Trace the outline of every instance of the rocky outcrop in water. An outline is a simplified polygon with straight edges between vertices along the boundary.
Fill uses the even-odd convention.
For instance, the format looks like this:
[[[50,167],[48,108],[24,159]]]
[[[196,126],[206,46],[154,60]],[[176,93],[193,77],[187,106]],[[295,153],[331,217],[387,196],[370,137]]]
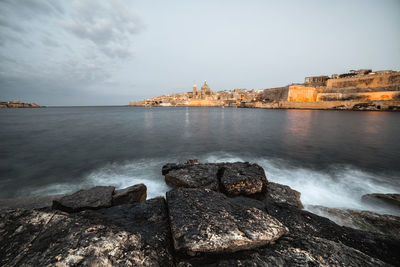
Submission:
[[[400,194],[382,194],[377,193],[373,194],[367,194],[362,196],[362,201],[379,206],[387,206],[391,208],[398,209],[396,210],[400,211]]]
[[[115,187],[111,186],[98,186],[85,190],[80,190],[70,195],[66,195],[60,198],[54,199],[51,208],[67,212],[77,212],[85,210],[96,210],[118,205],[141,202],[145,200],[147,195],[147,187],[143,184],[139,184],[115,191]]]
[[[120,191],[102,187],[83,191],[61,198],[74,212],[69,213],[48,207],[39,209],[4,209],[0,214],[0,265],[11,266],[164,266],[346,266],[398,266],[400,261],[400,239],[395,235],[375,233],[341,226],[328,219],[301,209],[300,194],[289,187],[269,182],[265,176],[254,175],[260,167],[249,163],[232,163],[204,164],[194,161],[181,164],[169,164],[163,167],[164,174],[179,170],[186,175],[185,180],[194,182],[195,188],[187,188],[178,183],[176,188],[167,193],[167,200],[161,197],[131,204],[122,204],[129,201],[143,200],[143,184]],[[228,168],[232,170],[243,169],[232,181],[247,181],[234,184],[236,195],[223,188],[221,179]],[[205,173],[211,173],[216,186],[213,190],[198,180]],[[258,188],[260,178],[263,184],[261,191],[257,190],[247,194],[249,188]],[[99,206],[95,196],[105,202]],[[80,207],[76,205],[77,199],[82,199]],[[94,194],[99,189],[103,194]],[[101,208],[107,205],[121,205]],[[129,194],[138,193],[135,197]]]
[[[261,193],[265,187],[267,183],[266,177],[263,168],[256,164],[247,163],[239,163],[227,164],[223,165],[219,170],[219,177],[221,188],[223,191],[229,195],[253,195],[257,193]]]
[[[147,197],[147,187],[143,184],[138,184],[123,189],[117,190],[114,193],[112,197],[112,205],[114,206],[124,204],[130,204],[145,201]]]
[[[240,195],[253,195],[261,192],[266,188],[267,180],[263,168],[257,164],[247,162],[225,163],[200,163],[196,160],[192,160],[185,163],[172,164],[172,163],[164,165],[162,169],[162,173],[165,177],[166,183],[177,187],[198,188],[209,188],[213,190],[223,192],[231,196]]]
[[[389,235],[400,239],[400,217],[384,214],[379,214],[372,212],[368,211],[345,209],[346,210],[341,209],[331,208],[320,206],[308,205],[307,208],[313,212],[317,214],[328,218],[340,225],[362,230]]]
[[[112,206],[112,196],[116,187],[108,186],[97,186],[87,190],[81,190],[74,193],[75,194],[65,196],[60,199],[53,201],[53,209],[56,209],[67,212],[77,212],[90,209],[98,209],[110,207]]]
[[[292,189],[288,186],[275,183],[271,182],[268,183],[268,184],[264,202],[269,203],[283,203],[299,208],[297,209],[302,209],[304,208],[302,203],[300,199],[301,195],[298,191]]]

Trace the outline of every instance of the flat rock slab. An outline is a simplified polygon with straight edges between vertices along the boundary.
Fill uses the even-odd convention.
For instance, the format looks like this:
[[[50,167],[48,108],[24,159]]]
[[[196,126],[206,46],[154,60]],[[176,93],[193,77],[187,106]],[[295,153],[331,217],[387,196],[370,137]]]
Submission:
[[[172,169],[165,174],[165,180],[167,184],[173,185],[178,187],[195,188],[205,187],[209,188],[213,190],[218,190],[218,175],[219,165],[215,164],[188,164],[184,166],[176,169]]]
[[[123,189],[117,190],[115,190],[114,194],[112,197],[112,205],[131,204],[141,202],[146,200],[147,194],[147,187],[143,184],[138,184]]]
[[[174,266],[170,247],[171,241],[169,232],[167,211],[164,198],[150,200],[137,204],[128,204],[97,211],[87,211],[76,213],[68,213],[52,210],[10,210],[0,213],[0,266]]]
[[[254,194],[259,193],[263,190],[263,188],[267,183],[267,181],[264,170],[260,165],[246,162],[238,162],[236,163],[226,163],[221,169],[219,173],[221,174],[220,182],[221,188],[223,191],[230,195],[250,195]]]
[[[199,189],[179,188],[171,191],[167,192],[167,201],[171,225],[171,231],[175,249],[188,255],[194,255],[197,253],[212,253],[231,252],[250,249],[272,243],[280,237],[288,232],[288,229],[276,219],[259,209],[243,206],[227,197],[223,194],[207,189]]]
[[[112,198],[115,188],[111,186],[97,186],[87,190],[82,190],[78,191],[73,194],[62,197],[61,199],[55,200],[53,202],[52,208],[55,209],[67,212],[77,212],[85,210],[92,209],[92,210],[110,207],[112,206]]]

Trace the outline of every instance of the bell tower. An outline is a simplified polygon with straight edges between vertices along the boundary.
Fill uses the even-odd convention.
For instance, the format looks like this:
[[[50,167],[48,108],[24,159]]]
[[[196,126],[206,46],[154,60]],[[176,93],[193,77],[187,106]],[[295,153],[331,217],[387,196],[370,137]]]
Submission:
[[[195,82],[194,81],[193,88],[193,98],[196,98],[197,96],[197,86]]]

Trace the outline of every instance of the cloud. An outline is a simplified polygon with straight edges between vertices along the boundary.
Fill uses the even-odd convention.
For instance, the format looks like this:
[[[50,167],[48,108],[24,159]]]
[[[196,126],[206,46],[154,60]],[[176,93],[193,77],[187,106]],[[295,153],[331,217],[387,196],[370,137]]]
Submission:
[[[44,97],[60,95],[66,95],[80,91],[82,95],[111,92],[110,82],[118,69],[129,62],[129,58],[133,53],[132,45],[137,34],[144,28],[139,15],[130,7],[130,2],[110,1],[96,1],[84,0],[80,1],[44,0],[0,0],[0,92],[2,96],[14,99],[23,96],[40,96]]]
[[[62,22],[64,29],[73,34],[79,38],[93,42],[101,52],[110,57],[118,57],[123,58],[129,56],[131,53],[132,36],[140,31],[143,27],[140,18],[133,10],[128,8],[119,1],[105,2],[100,3],[96,1],[79,1],[74,3],[74,10],[72,15]]]
[[[60,44],[49,36],[48,35],[44,35],[46,36],[43,36],[42,40],[42,44],[50,47],[60,47]]]

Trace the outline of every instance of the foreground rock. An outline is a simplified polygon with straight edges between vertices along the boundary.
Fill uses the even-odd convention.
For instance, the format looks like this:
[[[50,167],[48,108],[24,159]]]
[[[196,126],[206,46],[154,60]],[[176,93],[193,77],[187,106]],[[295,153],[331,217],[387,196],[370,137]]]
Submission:
[[[98,209],[110,207],[112,206],[112,198],[115,188],[111,186],[97,186],[87,190],[80,190],[73,194],[65,196],[60,199],[53,201],[53,209],[56,209],[67,212],[77,212],[90,209]]]
[[[209,188],[213,190],[218,190],[219,187],[217,174],[219,169],[219,165],[203,164],[189,164],[186,166],[181,168],[169,170],[165,175],[165,180],[167,184],[173,185],[179,187],[196,188],[205,187]]]
[[[254,248],[271,243],[288,232],[287,228],[274,218],[259,209],[243,206],[231,200],[222,194],[208,189],[188,189],[180,188],[167,192],[167,200],[171,225],[171,230],[174,243],[174,247],[177,251],[185,253],[189,255],[195,255],[200,252],[207,253],[222,253]]]
[[[398,217],[392,216],[393,220],[380,225],[381,219],[369,219],[368,224],[378,224],[384,234],[366,231],[340,226],[328,219],[301,209],[300,193],[287,186],[268,182],[262,177],[258,179],[247,178],[255,176],[250,163],[234,163],[202,164],[192,160],[182,164],[170,164],[163,167],[165,175],[174,171],[194,168],[204,173],[208,167],[213,178],[204,176],[217,183],[215,191],[210,189],[212,183],[200,183],[199,188],[177,188],[167,193],[167,203],[162,197],[135,204],[122,204],[126,202],[142,201],[147,191],[143,184],[116,191],[112,188],[93,188],[62,197],[58,196],[55,203],[63,201],[71,213],[41,207],[41,210],[1,210],[0,219],[0,266],[11,266],[234,266],[385,266],[389,264],[400,266],[400,240],[394,231],[398,224]],[[229,183],[221,184],[225,173]],[[46,197],[39,201],[43,203],[50,200]],[[264,183],[260,192],[260,180]],[[18,200],[10,203],[22,203]],[[103,207],[109,205],[119,205],[111,207]],[[393,232],[387,231],[392,227]]]
[[[265,188],[267,184],[267,180],[263,168],[259,165],[246,162],[224,163],[200,163],[196,160],[189,160],[185,163],[173,164],[167,164],[163,166],[162,170],[166,183],[177,187],[196,188],[209,188],[215,191],[220,191],[232,196],[243,195],[253,195],[262,192]]]
[[[313,212],[317,214],[328,218],[340,225],[362,230],[389,235],[400,239],[400,217],[389,215],[383,215],[368,211],[363,211],[346,209],[346,210],[310,205],[306,207]]]
[[[287,204],[295,207],[299,209],[303,209],[304,208],[302,203],[300,199],[301,193],[295,190],[294,190],[288,186],[275,183],[271,182],[269,182],[267,186],[267,189],[264,202],[269,203],[274,203]]]
[[[226,164],[222,166],[219,170],[220,179],[220,183],[222,190],[226,193],[230,195],[252,195],[261,192],[266,185],[267,181],[263,168],[256,164],[252,164],[247,162],[243,163],[237,162],[239,163]]]
[[[0,249],[0,266],[7,266],[153,266],[174,266],[170,246],[168,219],[164,199],[160,198],[151,200],[138,204],[129,204],[96,211],[87,211],[70,214],[52,210],[41,211],[33,210],[9,210],[0,214],[0,241],[2,245]]]
[[[53,198],[52,208],[55,209],[67,212],[77,212],[85,210],[96,210],[124,204],[138,203],[146,200],[147,194],[147,187],[143,184],[139,184],[118,190],[111,186],[99,186],[86,190],[81,190],[69,195],[65,195],[57,198]]]
[[[293,236],[290,234],[281,238],[274,244],[268,247],[261,248],[248,251],[242,251],[230,254],[202,257],[186,259],[182,259],[177,266],[182,267],[193,267],[198,266],[205,267],[218,266],[222,267],[241,266],[334,266],[357,266],[361,267],[368,266],[392,266],[384,262],[369,256],[357,250],[339,243],[334,242],[326,239],[315,237]]]
[[[290,234],[295,236],[312,237],[310,236],[326,239],[336,243],[340,243],[369,255],[371,257],[376,258],[390,264],[397,265],[400,261],[400,256],[398,252],[400,249],[400,239],[394,236],[386,235],[363,231],[342,226],[340,226],[330,220],[307,211],[301,210],[289,205],[282,203],[268,203],[266,207],[268,214],[276,218],[289,228]]]
[[[113,195],[112,198],[112,205],[114,206],[124,204],[129,204],[141,202],[146,200],[147,196],[147,187],[143,184],[138,184],[120,190],[116,190]]]

